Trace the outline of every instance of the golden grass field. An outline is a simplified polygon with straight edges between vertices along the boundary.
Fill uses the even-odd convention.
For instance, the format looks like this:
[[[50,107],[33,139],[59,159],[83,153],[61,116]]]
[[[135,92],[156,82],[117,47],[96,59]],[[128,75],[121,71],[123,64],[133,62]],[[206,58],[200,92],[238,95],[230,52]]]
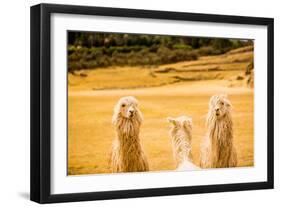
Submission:
[[[175,163],[173,159],[170,138],[168,134],[169,127],[165,117],[187,115],[193,117],[193,134],[192,151],[195,164],[199,164],[199,151],[200,143],[205,133],[205,119],[208,108],[208,102],[210,97],[215,94],[222,93],[227,93],[233,106],[234,136],[234,144],[237,149],[239,166],[252,166],[254,162],[253,149],[254,140],[253,135],[253,102],[254,94],[252,88],[247,87],[246,78],[237,80],[236,76],[243,76],[246,67],[253,58],[253,52],[241,49],[223,55],[210,57],[203,57],[196,61],[183,62],[155,67],[130,67],[83,70],[76,74],[68,74],[68,175],[109,173],[109,155],[115,134],[111,121],[114,105],[120,97],[129,95],[134,96],[139,100],[141,110],[144,116],[144,120],[140,135],[143,146],[148,157],[151,171],[170,170],[175,169]]]

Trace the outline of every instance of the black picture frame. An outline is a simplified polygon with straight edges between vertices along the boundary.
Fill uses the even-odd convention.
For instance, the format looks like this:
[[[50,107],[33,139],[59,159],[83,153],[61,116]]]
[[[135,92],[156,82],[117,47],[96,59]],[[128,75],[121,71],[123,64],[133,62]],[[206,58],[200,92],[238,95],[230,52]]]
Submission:
[[[40,4],[31,7],[31,34],[30,38],[31,46],[31,107],[31,144],[30,159],[31,163],[30,176],[30,200],[40,203],[46,203],[113,199],[153,196],[161,196],[185,194],[206,193],[214,192],[235,191],[262,189],[272,189],[274,186],[274,150],[273,144],[274,128],[274,74],[273,66],[274,58],[274,19],[268,18],[220,15],[202,14],[161,11],[110,8],[81,6],[46,4]],[[98,192],[85,192],[70,194],[50,194],[50,173],[51,167],[50,152],[51,146],[50,139],[51,121],[50,106],[51,98],[50,83],[51,79],[50,60],[51,56],[50,43],[50,16],[54,13],[59,13],[106,16],[121,17],[146,18],[155,19],[188,21],[214,23],[231,23],[236,24],[259,25],[267,26],[267,42],[268,40],[267,57],[268,61],[267,68],[268,79],[267,80],[267,112],[268,116],[267,123],[267,181],[263,182],[255,182],[232,184],[206,185],[202,186],[177,187],[146,189],[129,190]]]

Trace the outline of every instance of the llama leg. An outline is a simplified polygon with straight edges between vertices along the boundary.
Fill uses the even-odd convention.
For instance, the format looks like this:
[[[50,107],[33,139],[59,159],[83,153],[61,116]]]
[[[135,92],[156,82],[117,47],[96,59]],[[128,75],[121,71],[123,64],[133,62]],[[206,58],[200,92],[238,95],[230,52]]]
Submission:
[[[233,149],[231,155],[230,156],[229,163],[229,167],[236,167],[237,165],[237,154],[235,149]]]

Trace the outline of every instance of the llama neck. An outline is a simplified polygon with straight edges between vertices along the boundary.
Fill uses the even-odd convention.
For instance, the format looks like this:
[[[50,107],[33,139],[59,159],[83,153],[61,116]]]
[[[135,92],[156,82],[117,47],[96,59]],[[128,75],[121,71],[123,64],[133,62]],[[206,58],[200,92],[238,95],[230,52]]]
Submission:
[[[115,125],[118,135],[122,136],[121,137],[125,136],[125,137],[129,136],[133,137],[138,136],[141,123],[140,122],[138,119],[132,119],[126,118],[119,116],[115,124]]]
[[[224,151],[231,150],[232,146],[233,134],[232,126],[233,128],[232,118],[231,120],[230,114],[228,114],[220,119],[212,118],[214,119],[209,119],[208,127],[208,136],[210,139],[212,147],[212,151],[217,157],[221,156],[218,154],[222,151],[219,149],[223,149]]]
[[[191,148],[191,141],[192,137],[191,136],[191,132],[184,130],[179,130],[177,131],[171,132],[172,137],[172,141],[174,153],[174,156],[176,160],[177,164],[177,166],[185,161],[192,161]]]
[[[117,121],[116,126],[117,134],[121,152],[124,154],[136,153],[137,151],[141,151],[141,148],[139,136],[140,122],[139,124],[138,120],[133,119],[121,118]]]

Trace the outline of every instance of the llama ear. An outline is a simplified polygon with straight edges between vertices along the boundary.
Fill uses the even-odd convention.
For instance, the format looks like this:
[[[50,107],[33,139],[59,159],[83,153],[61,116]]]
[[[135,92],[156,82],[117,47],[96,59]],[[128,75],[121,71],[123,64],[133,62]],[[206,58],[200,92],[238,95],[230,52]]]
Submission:
[[[113,111],[112,120],[112,124],[115,125],[116,125],[119,114],[119,110],[120,106],[119,101],[114,107]]]
[[[211,107],[213,105],[214,101],[218,99],[218,95],[214,95],[210,98],[209,103],[209,107]]]
[[[177,123],[175,119],[171,117],[168,117],[167,120],[168,122],[173,124],[176,125]]]
[[[224,101],[228,107],[232,108],[232,106],[231,102],[227,99],[227,94],[224,100]]]
[[[112,119],[112,124],[115,125],[116,125],[117,121],[117,115],[115,114],[113,114]]]
[[[138,99],[136,97],[132,96],[129,97],[135,102],[136,106],[139,104],[138,101]]]
[[[231,108],[232,110],[233,108],[233,107],[231,103],[229,102],[227,102],[227,106]]]
[[[142,123],[143,119],[143,115],[139,109],[137,107],[137,112],[138,116],[137,117],[139,122]]]
[[[192,127],[192,118],[190,118],[188,119],[183,121],[183,124],[188,127]]]

